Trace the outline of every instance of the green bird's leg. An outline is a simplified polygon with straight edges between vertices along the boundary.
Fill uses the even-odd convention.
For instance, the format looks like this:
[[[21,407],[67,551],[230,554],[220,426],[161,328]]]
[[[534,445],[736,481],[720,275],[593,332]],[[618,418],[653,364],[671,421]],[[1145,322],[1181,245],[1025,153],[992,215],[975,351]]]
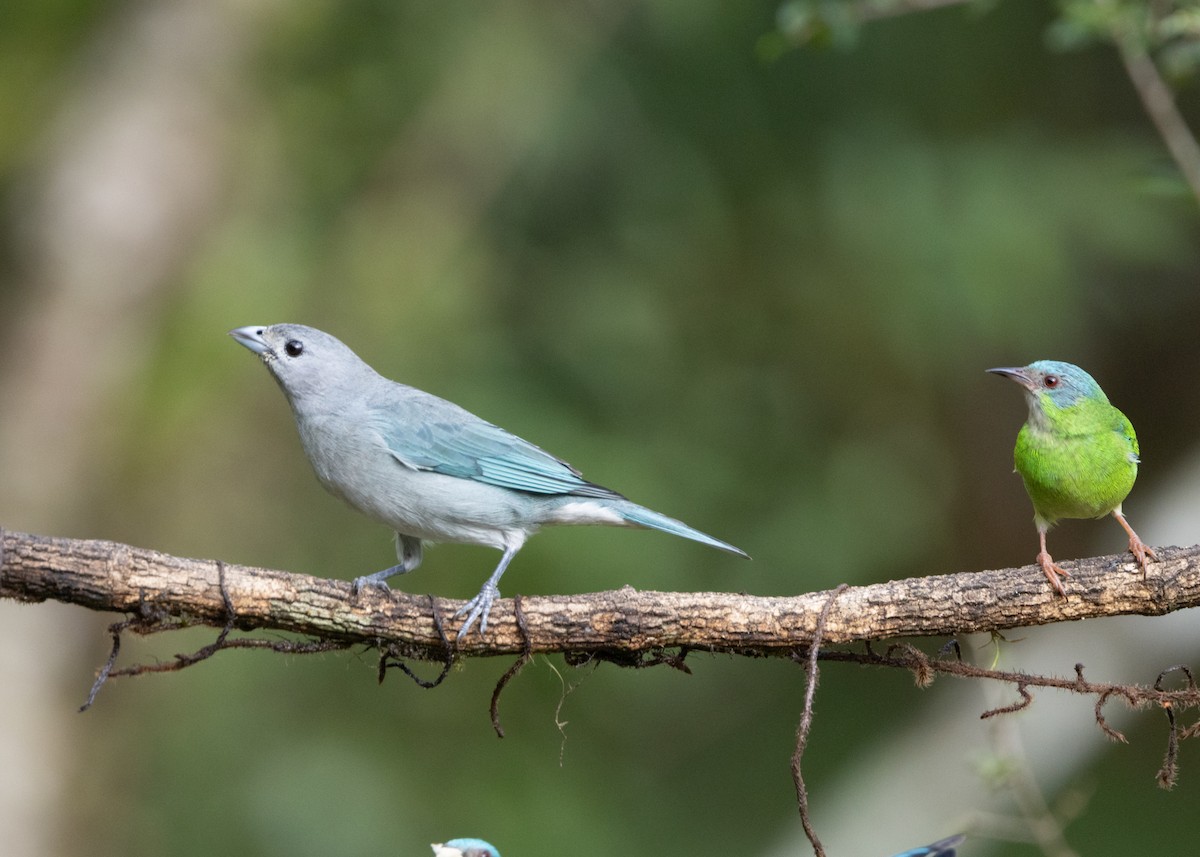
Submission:
[[[1067,593],[1058,577],[1070,577],[1067,571],[1055,563],[1047,550],[1046,541],[1047,526],[1043,526],[1039,521],[1038,527],[1040,546],[1040,551],[1037,557],[1037,561],[1049,581],[1058,594],[1066,599]]]
[[[1112,515],[1128,534],[1129,540],[1129,550],[1141,567],[1144,580],[1147,573],[1147,557],[1157,559],[1155,551],[1150,547],[1143,543],[1136,533],[1128,523],[1119,505],[1113,510]]]

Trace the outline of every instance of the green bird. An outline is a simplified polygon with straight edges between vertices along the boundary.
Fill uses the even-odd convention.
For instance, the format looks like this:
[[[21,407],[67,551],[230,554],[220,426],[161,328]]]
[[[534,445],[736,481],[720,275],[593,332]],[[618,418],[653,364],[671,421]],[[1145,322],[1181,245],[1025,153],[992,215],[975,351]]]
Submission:
[[[1041,544],[1037,562],[1056,591],[1066,598],[1066,592],[1059,578],[1069,576],[1053,559],[1046,548],[1046,532],[1061,518],[1098,518],[1111,513],[1129,536],[1129,549],[1145,575],[1148,558],[1157,558],[1153,549],[1143,543],[1124,517],[1122,503],[1135,483],[1140,452],[1133,426],[1121,411],[1114,407],[1096,381],[1085,371],[1070,363],[1042,360],[1020,368],[995,368],[986,371],[1006,376],[1023,387],[1029,410],[1029,418],[1018,434],[1013,460],[1035,509],[1034,519]]]

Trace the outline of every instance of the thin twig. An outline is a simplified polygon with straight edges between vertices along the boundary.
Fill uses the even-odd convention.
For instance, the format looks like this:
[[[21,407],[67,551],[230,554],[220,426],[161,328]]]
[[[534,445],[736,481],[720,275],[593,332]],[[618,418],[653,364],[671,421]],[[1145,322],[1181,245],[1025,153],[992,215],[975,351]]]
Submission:
[[[501,694],[511,679],[515,678],[532,658],[532,652],[527,645],[526,649],[501,677],[497,682],[492,695],[490,707],[490,716],[494,730],[499,738],[504,738],[505,734],[499,719],[498,707]],[[517,595],[514,601],[514,611],[517,624],[523,636],[528,644],[528,636],[522,604],[521,596]]]
[[[438,686],[445,680],[453,666],[454,660],[454,648],[446,634],[443,620],[435,596],[429,595],[430,612],[435,632],[442,639],[444,655],[441,672],[432,680],[423,679],[404,662],[398,645],[383,640],[379,641],[380,657],[378,672],[378,683],[382,684],[389,669],[399,669],[411,680],[423,689],[432,689]]]
[[[78,709],[81,713],[87,711],[93,704],[100,690],[107,680],[115,665],[121,646],[121,632],[132,624],[134,620],[130,619],[110,625],[108,629],[112,639],[112,645],[108,659],[98,672],[84,704]]]
[[[1159,689],[1136,684],[1126,685],[1082,680],[1081,670],[1072,678],[1049,675],[1039,675],[1017,671],[992,669],[948,658],[928,659],[919,663],[908,657],[898,657],[874,653],[833,650],[825,650],[819,653],[819,660],[855,663],[863,665],[907,669],[919,678],[927,671],[968,679],[981,679],[1010,683],[1019,688],[1046,687],[1099,697],[1121,696],[1132,708],[1143,708],[1171,703],[1177,710],[1200,708],[1200,688],[1187,688],[1176,690]],[[992,716],[1008,712],[1004,710],[994,710],[983,714]],[[1027,707],[1023,701],[1009,708],[1017,710]]]
[[[203,660],[207,659],[224,648],[229,634],[234,628],[236,620],[236,614],[226,586],[225,577],[225,564],[218,559],[217,564],[220,595],[228,616],[227,620],[214,642],[193,653],[186,655],[177,654],[175,658],[181,667],[186,667]]]
[[[1183,739],[1177,727],[1174,707],[1169,702],[1162,704],[1168,721],[1168,744],[1163,764],[1156,778],[1161,787],[1168,790],[1175,786],[1178,776],[1178,754],[1179,742]],[[1160,673],[1154,684],[1155,690],[1162,690],[1163,680],[1168,673],[1178,671],[1183,673],[1187,680],[1188,690],[1196,691],[1196,682],[1192,672],[1186,665],[1180,664],[1172,666]]]
[[[825,857],[825,852],[812,823],[809,810],[807,788],[802,775],[801,764],[809,736],[813,717],[813,704],[819,675],[818,656],[825,625],[834,602],[848,588],[848,584],[840,584],[830,595],[819,616],[813,638],[809,645],[806,667],[807,674],[803,713],[797,730],[795,747],[791,762],[791,770],[797,796],[797,803],[802,825],[806,835],[813,847],[816,857]]]
[[[1128,743],[1128,740],[1122,732],[1110,726],[1103,714],[1103,709],[1109,698],[1113,696],[1122,696],[1133,708],[1138,704],[1125,688],[1111,687],[1098,692],[1094,710],[1095,721],[1104,734],[1111,739],[1123,743]]]
[[[1025,682],[1018,682],[1017,687],[1017,691],[1021,697],[1020,701],[1009,705],[988,710],[980,715],[980,719],[988,719],[1000,715],[1015,713],[1027,708],[1033,701],[1033,696],[1028,691]]]

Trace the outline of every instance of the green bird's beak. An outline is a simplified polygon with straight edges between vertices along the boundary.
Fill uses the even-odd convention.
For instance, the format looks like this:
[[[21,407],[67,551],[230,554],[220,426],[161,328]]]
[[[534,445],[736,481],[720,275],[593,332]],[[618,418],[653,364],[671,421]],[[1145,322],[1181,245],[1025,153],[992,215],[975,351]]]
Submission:
[[[1005,376],[1019,384],[1029,391],[1034,391],[1037,387],[1036,381],[1025,367],[1013,367],[1011,368],[994,368],[986,370],[986,372]]]

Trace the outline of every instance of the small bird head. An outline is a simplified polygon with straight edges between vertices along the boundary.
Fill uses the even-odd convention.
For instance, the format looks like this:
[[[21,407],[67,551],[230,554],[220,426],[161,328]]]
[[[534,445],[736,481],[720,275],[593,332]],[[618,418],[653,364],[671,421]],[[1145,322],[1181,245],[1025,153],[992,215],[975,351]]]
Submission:
[[[1107,403],[1108,399],[1098,384],[1087,372],[1075,365],[1060,361],[1040,360],[1021,368],[994,368],[986,371],[1005,376],[1019,384],[1024,388],[1032,417],[1036,418],[1045,414],[1047,406],[1061,410],[1069,408],[1084,400],[1093,400]]]
[[[320,330],[297,324],[276,324],[264,326],[252,325],[231,330],[228,334],[240,344],[259,355],[289,399],[294,401],[307,395],[319,395],[327,390],[346,386],[366,373],[375,374],[357,355],[338,339]]]
[[[498,850],[484,840],[472,838],[460,838],[443,843],[432,843],[432,847],[435,857],[500,857]]]

